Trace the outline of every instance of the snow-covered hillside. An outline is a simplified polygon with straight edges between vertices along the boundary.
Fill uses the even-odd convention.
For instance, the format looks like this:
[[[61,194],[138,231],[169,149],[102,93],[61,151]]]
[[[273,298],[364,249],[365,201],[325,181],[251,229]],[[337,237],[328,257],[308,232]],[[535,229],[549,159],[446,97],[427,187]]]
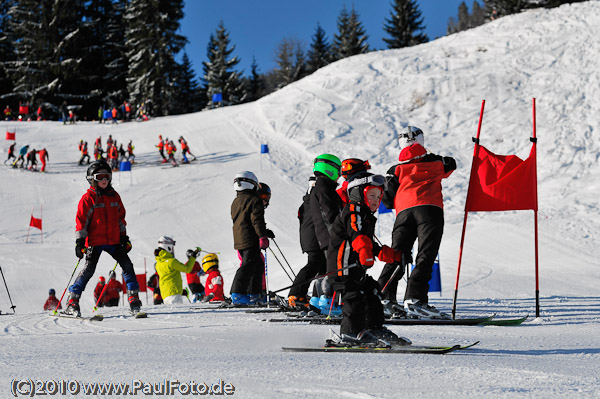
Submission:
[[[597,96],[600,25],[600,2],[595,1],[546,10],[530,11],[412,48],[376,52],[336,62],[312,75],[254,103],[189,115],[159,118],[144,123],[63,125],[56,122],[0,123],[0,129],[16,132],[18,146],[46,147],[51,155],[47,174],[0,168],[0,263],[18,315],[0,316],[1,392],[8,394],[12,378],[39,378],[158,382],[165,378],[214,382],[220,377],[236,386],[235,397],[401,397],[406,389],[415,397],[437,397],[443,392],[452,397],[597,397],[599,353],[597,339],[600,277],[597,238],[599,227],[600,101]],[[392,328],[416,342],[437,343],[483,341],[475,350],[441,357],[361,355],[283,354],[281,345],[321,344],[327,334],[327,326],[275,325],[259,321],[266,317],[240,312],[145,306],[150,316],[147,320],[124,319],[113,309],[101,324],[50,318],[40,310],[51,286],[61,295],[75,266],[74,219],[77,202],[86,189],[85,168],[77,165],[79,139],[92,143],[100,135],[104,143],[109,134],[119,142],[133,141],[137,157],[132,174],[115,174],[113,182],[127,209],[128,232],[134,246],[131,254],[137,273],[153,272],[152,252],[160,235],[173,235],[177,241],[176,254],[182,259],[187,248],[198,246],[219,253],[227,294],[239,262],[233,248],[229,208],[234,196],[232,181],[237,171],[252,170],[273,189],[273,197],[265,215],[279,246],[296,272],[307,261],[299,249],[297,212],[315,156],[324,152],[369,160],[375,172],[382,173],[398,159],[397,133],[406,125],[415,125],[424,130],[426,147],[432,152],[455,157],[460,168],[444,183],[446,226],[440,256],[444,292],[431,295],[435,305],[449,311],[451,306],[465,198],[481,101],[487,100],[480,142],[498,154],[529,155],[533,97],[537,98],[541,317],[520,327],[428,327]],[[535,313],[533,215],[531,211],[470,215],[462,265],[458,316],[496,313],[501,316]],[[160,164],[155,146],[159,133],[174,140],[184,135],[198,161],[174,169]],[[269,257],[269,285],[272,290],[291,284],[281,267]],[[380,216],[377,236],[389,244],[393,215]],[[43,206],[44,238],[33,228],[27,238],[30,213],[39,218]],[[81,299],[83,313],[91,313],[94,277]],[[115,262],[105,253],[99,263],[96,277],[112,268]],[[7,312],[11,304],[0,281],[0,310]],[[260,144],[269,144],[270,154],[259,155]],[[377,277],[382,265],[376,265],[372,273]]]

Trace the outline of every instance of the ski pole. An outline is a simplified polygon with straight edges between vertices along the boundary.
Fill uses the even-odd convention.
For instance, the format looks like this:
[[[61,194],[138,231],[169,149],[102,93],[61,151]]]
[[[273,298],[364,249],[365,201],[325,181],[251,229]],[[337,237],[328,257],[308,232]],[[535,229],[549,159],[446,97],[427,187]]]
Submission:
[[[16,314],[15,310],[16,306],[13,303],[9,292],[5,278],[2,269],[0,265],[0,274],[2,274],[2,278],[4,282],[11,305],[10,309],[13,311],[13,314]]]
[[[63,298],[67,290],[76,271],[78,267],[81,260],[80,258],[77,262],[75,267],[71,275],[67,285],[64,290],[58,303],[53,313],[55,316],[58,312],[58,309],[61,304]],[[87,253],[87,248],[86,251]]]
[[[267,252],[265,248],[264,250],[264,254],[265,274],[265,287],[267,294],[267,308],[271,307],[269,305],[270,299],[268,283],[268,271]]]
[[[314,280],[328,276],[348,269],[359,266],[361,265],[355,263],[355,264],[350,265],[337,270],[320,275],[317,276],[309,279],[305,281],[288,286],[271,292],[272,293],[274,294],[294,287],[312,282]]]
[[[292,283],[293,283],[293,280],[281,262],[271,248],[269,246],[269,250],[270,250],[272,254],[281,266],[284,271]]]
[[[281,254],[282,256],[289,268],[292,273],[292,276],[293,274],[295,279],[296,275],[295,273],[294,273],[292,268],[290,264],[287,260],[285,256],[280,248],[274,238],[272,240]]]
[[[103,289],[100,294],[98,299],[94,307],[93,306],[93,311],[94,313],[97,309],[98,305],[100,302],[104,294],[107,289],[108,285],[108,283],[106,283]],[[113,267],[112,271],[113,273],[116,269],[116,265],[117,267],[118,263],[117,261],[114,267]],[[110,276],[110,273],[109,274]]]
[[[331,302],[329,312],[327,318],[327,319],[331,319],[331,317],[334,301],[335,303],[336,295],[337,291],[334,291]]]

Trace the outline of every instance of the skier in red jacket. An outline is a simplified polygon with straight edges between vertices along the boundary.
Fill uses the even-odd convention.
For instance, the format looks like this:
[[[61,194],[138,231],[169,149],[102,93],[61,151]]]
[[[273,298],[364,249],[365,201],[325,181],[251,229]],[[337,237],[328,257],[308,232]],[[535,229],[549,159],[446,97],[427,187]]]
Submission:
[[[418,128],[409,125],[399,138],[400,147],[399,164],[393,166],[388,170],[383,201],[387,208],[395,208],[396,218],[392,233],[392,247],[405,255],[405,263],[411,263],[410,254],[414,243],[418,238],[418,250],[414,269],[409,278],[404,298],[404,310],[409,317],[440,318],[449,318],[449,316],[428,304],[428,283],[431,278],[433,265],[438,253],[443,233],[444,219],[442,189],[441,180],[448,177],[456,168],[455,159],[427,153],[424,147],[423,132]],[[378,281],[381,289],[387,284],[383,299],[395,303],[398,282],[404,273],[404,264],[387,263],[382,271]],[[395,270],[399,271],[392,280]]]
[[[98,304],[96,305],[99,307],[103,307],[106,303],[106,291],[103,295],[102,292],[104,290],[105,284],[105,277],[101,276],[100,276],[97,284],[94,290],[94,302]],[[102,296],[101,300],[99,303],[98,300],[101,294]]]
[[[53,310],[57,309],[57,305],[58,305],[58,309],[62,309],[62,305],[59,302],[58,298],[55,296],[56,294],[54,289],[50,289],[49,292],[49,296],[46,301],[44,305],[44,310]]]
[[[203,257],[202,262],[202,268],[204,272],[208,274],[205,286],[205,301],[213,302],[214,301],[224,301],[223,280],[219,270],[219,262],[217,254],[211,253]]]
[[[124,291],[122,283],[117,280],[115,272],[112,269],[109,273],[109,277],[108,286],[105,293],[106,298],[105,302],[105,306],[113,307],[114,306],[118,306],[121,294]]]
[[[128,291],[128,299],[131,311],[135,313],[139,312],[141,305],[138,294],[139,288],[132,262],[127,254],[131,249],[131,244],[126,233],[125,209],[119,195],[111,185],[112,174],[110,166],[104,161],[94,161],[88,168],[86,177],[91,186],[80,200],[76,217],[76,241],[75,252],[77,257],[81,259],[85,256],[85,263],[74,283],[69,288],[70,292],[68,306],[65,313],[80,316],[79,299],[88,282],[93,275],[100,256],[103,251],[108,252],[119,264],[123,271],[123,275]]]

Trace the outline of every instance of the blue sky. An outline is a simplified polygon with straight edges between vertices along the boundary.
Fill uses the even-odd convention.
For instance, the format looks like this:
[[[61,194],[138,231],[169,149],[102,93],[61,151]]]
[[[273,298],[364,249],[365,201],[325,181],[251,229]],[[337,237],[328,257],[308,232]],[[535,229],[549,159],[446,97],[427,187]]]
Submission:
[[[219,21],[223,21],[230,34],[231,43],[235,46],[234,54],[241,59],[238,69],[246,75],[250,73],[250,66],[254,56],[261,74],[275,68],[274,53],[278,45],[284,37],[300,39],[307,49],[310,44],[318,22],[325,31],[330,44],[337,29],[336,24],[340,11],[344,5],[349,9],[353,6],[358,12],[367,34],[370,47],[376,49],[383,49],[387,48],[382,39],[386,35],[382,26],[391,13],[391,0],[236,0],[186,0],[184,10],[185,16],[181,23],[181,33],[190,40],[185,49],[199,78],[202,72],[202,62],[206,60],[206,49],[210,35],[216,31]],[[418,4],[424,18],[424,22],[430,41],[445,34],[449,16],[457,17],[459,4],[464,0],[419,0]],[[466,0],[466,4],[471,8],[472,1]]]

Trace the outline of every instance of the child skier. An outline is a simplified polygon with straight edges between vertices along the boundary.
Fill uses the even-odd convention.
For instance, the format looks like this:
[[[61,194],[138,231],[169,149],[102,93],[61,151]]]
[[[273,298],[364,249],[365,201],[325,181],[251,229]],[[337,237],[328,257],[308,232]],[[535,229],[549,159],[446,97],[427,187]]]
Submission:
[[[212,253],[205,255],[202,259],[202,268],[207,277],[205,287],[205,297],[204,301],[212,302],[215,301],[224,301],[223,280],[219,270],[219,262],[217,254]]]
[[[300,226],[300,239],[302,250],[308,254],[308,262],[298,273],[289,292],[288,299],[289,307],[300,310],[309,310],[309,301],[306,297],[311,279],[326,272],[327,266],[326,254],[329,243],[329,237],[332,223],[342,210],[343,206],[342,200],[336,192],[337,180],[340,175],[341,161],[337,156],[330,154],[321,154],[314,161],[313,171],[315,176],[315,181],[314,185],[303,198],[303,204],[299,210]]]
[[[19,156],[14,162],[12,166],[15,168],[19,167],[23,168],[25,162],[25,158],[29,149],[29,145],[22,146],[19,152]],[[20,162],[18,161],[20,161],[21,162],[19,166],[16,165]]]
[[[105,278],[104,276],[100,276],[97,284],[94,290],[94,302],[98,307],[102,307],[105,305],[106,301],[106,295],[101,292],[105,289],[104,288],[106,283]],[[102,295],[102,298],[99,297]],[[99,299],[101,299],[100,301],[99,303]]]
[[[166,163],[167,161],[167,159],[164,154],[165,141],[163,140],[162,135],[159,135],[159,143],[154,147],[157,147],[162,158],[162,163]]]
[[[186,252],[188,259],[184,265],[174,257],[174,252],[175,240],[167,236],[161,236],[158,241],[158,246],[154,252],[156,263],[156,268],[159,278],[160,291],[165,304],[174,304],[183,303],[182,296],[183,289],[182,282],[181,273],[189,273],[193,271],[200,248],[191,249]]]
[[[122,283],[117,280],[115,272],[112,269],[109,273],[109,279],[107,288],[105,294],[105,306],[113,307],[118,306],[121,294],[123,291],[123,287]]]
[[[378,209],[383,193],[384,176],[364,172],[357,174],[349,181],[348,188],[349,202],[334,222],[330,234],[330,242],[327,259],[329,273],[337,272],[334,282],[334,289],[342,294],[342,319],[340,331],[342,338],[347,335],[365,342],[375,341],[379,338],[395,344],[407,344],[383,326],[384,317],[382,305],[379,296],[379,287],[376,281],[366,274],[366,270],[374,265],[374,255],[383,261],[392,262],[401,259],[402,253],[385,246],[381,247],[373,242],[376,219],[373,214]]]
[[[128,291],[128,300],[132,313],[138,313],[141,307],[141,302],[138,295],[139,287],[132,262],[127,254],[132,248],[130,240],[126,233],[125,209],[119,195],[111,185],[112,174],[110,166],[104,161],[94,161],[87,169],[86,179],[90,183],[90,187],[79,201],[76,218],[76,237],[75,254],[81,260],[85,255],[85,263],[74,283],[69,288],[69,295],[68,306],[64,313],[80,316],[79,299],[88,282],[93,275],[100,256],[103,251],[108,252],[119,264],[123,271],[123,275]]]
[[[266,224],[264,218],[264,204],[257,194],[259,182],[254,173],[249,171],[244,171],[237,174],[234,179],[234,188],[237,193],[231,207],[231,214],[233,225],[234,246],[242,260],[241,266],[237,271],[231,287],[231,295],[232,303],[237,305],[255,303],[259,301],[262,285],[262,277],[264,269],[264,263],[261,257],[261,250],[269,247]]]
[[[424,136],[422,130],[409,125],[399,139],[400,148],[399,163],[388,170],[383,203],[389,208],[395,208],[396,218],[392,232],[392,248],[403,252],[408,259],[416,239],[418,239],[418,250],[415,267],[409,278],[404,298],[404,310],[409,317],[450,318],[448,314],[443,313],[428,304],[428,283],[431,278],[433,264],[437,256],[442,238],[444,222],[443,203],[441,180],[449,176],[456,168],[455,159],[427,153],[424,147]],[[387,284],[385,298],[395,302],[398,282],[404,273],[404,265],[389,263],[383,269],[378,281],[381,289]],[[396,268],[398,272],[392,280]]]
[[[49,296],[45,302],[43,308],[45,310],[53,310],[57,309],[57,305],[58,305],[58,309],[62,309],[62,306],[59,302],[58,298],[56,297],[56,293],[54,289],[52,287],[49,291]]]
[[[14,158],[16,162],[15,152],[16,140],[14,143],[10,145],[7,158],[4,162],[4,164]]]
[[[201,301],[204,296],[205,289],[204,285],[200,282],[200,277],[204,275],[205,273],[201,268],[197,261],[193,268],[191,273],[186,273],[186,278],[189,289],[193,296],[193,302]]]
[[[49,161],[49,155],[47,149],[44,147],[42,150],[38,151],[38,155],[42,164],[41,170],[39,171],[44,172],[45,172],[46,164],[47,161]]]

